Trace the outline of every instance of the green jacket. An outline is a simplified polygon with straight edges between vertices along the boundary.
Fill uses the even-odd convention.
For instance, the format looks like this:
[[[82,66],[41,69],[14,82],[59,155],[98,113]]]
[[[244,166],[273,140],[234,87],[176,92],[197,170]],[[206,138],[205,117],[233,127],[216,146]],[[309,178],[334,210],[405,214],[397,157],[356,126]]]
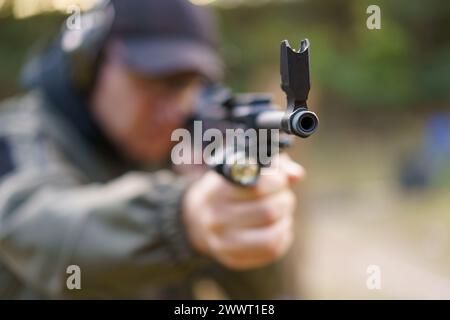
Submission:
[[[49,102],[36,90],[23,97],[12,99],[0,105],[0,298],[9,299],[50,298],[192,298],[192,288],[198,279],[206,277],[216,280],[231,298],[272,298],[293,297],[286,284],[280,262],[254,271],[236,272],[228,270],[212,260],[196,253],[190,246],[179,218],[179,203],[190,181],[167,170],[148,172],[131,170],[120,175],[109,159],[82,137],[70,123],[46,106]],[[81,289],[68,290],[66,283],[69,276],[66,268],[71,265],[78,265],[81,271]]]

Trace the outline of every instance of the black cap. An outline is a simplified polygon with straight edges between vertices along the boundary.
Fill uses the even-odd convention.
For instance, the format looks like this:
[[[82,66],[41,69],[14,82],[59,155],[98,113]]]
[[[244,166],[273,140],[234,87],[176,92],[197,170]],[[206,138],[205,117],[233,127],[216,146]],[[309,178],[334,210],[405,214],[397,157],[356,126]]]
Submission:
[[[211,11],[205,7],[196,5],[187,0],[111,0],[114,10],[114,18],[110,34],[111,39],[117,40],[120,56],[129,68],[138,72],[154,75],[160,75],[171,74],[184,71],[195,71],[214,81],[220,79],[222,75],[222,62],[217,52],[217,31],[215,21]]]

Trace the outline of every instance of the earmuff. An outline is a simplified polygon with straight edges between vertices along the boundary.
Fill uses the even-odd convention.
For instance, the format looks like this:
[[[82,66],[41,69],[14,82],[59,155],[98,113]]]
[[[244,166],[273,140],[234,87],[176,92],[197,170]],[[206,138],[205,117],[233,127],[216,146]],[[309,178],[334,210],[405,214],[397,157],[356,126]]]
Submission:
[[[92,9],[80,15],[80,28],[71,27],[67,19],[64,24],[60,39],[61,48],[65,54],[69,65],[70,79],[76,90],[83,94],[88,95],[94,86],[103,50],[111,30],[115,18],[114,6],[110,0],[102,1]]]

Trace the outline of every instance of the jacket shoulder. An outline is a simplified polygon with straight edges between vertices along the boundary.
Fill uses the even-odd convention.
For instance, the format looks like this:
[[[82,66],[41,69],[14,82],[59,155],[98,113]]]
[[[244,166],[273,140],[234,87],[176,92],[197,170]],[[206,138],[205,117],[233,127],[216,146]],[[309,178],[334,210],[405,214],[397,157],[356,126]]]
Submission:
[[[42,95],[38,91],[34,91],[22,96],[10,98],[0,103],[0,136],[6,136],[16,134],[20,134],[31,133],[37,131],[41,125],[39,116],[38,116],[40,107],[44,102]]]
[[[51,124],[46,122],[42,111],[42,107],[45,101],[40,92],[33,91],[23,96],[9,99],[0,104],[0,157],[2,160],[0,163],[0,178],[10,172],[19,170],[30,169],[35,169],[40,170],[52,164],[57,160],[62,160],[61,154],[58,150],[57,146],[47,134],[45,127]]]

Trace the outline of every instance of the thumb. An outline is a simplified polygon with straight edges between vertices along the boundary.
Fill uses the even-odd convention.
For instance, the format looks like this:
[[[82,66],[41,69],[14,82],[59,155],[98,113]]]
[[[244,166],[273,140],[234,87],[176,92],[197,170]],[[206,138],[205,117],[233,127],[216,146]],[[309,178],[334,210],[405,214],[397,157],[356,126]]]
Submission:
[[[289,184],[294,184],[305,178],[306,174],[306,172],[304,168],[299,164],[293,161],[289,158],[287,157],[281,161],[282,168],[286,174],[288,178]]]

